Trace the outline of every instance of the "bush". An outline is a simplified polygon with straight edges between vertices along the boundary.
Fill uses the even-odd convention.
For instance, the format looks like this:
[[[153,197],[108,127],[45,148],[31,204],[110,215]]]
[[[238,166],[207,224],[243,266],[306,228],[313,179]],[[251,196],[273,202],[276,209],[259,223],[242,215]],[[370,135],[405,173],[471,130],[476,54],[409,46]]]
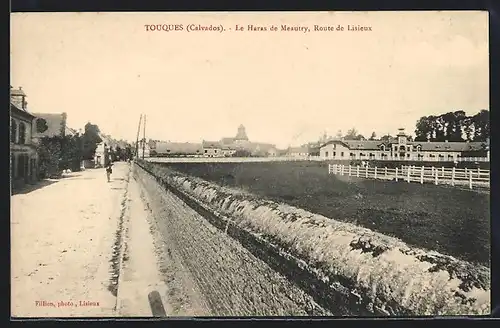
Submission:
[[[59,177],[62,170],[66,169],[70,169],[73,171],[79,171],[82,158],[82,151],[81,138],[78,136],[56,136],[52,137],[42,137],[37,147],[37,151],[39,155],[39,178],[43,179],[44,178]]]

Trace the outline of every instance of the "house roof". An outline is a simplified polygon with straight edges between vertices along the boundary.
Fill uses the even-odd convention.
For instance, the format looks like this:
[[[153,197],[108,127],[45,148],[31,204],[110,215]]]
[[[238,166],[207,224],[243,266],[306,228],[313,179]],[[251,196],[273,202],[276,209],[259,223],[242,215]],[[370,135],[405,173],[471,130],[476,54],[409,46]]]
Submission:
[[[308,147],[301,146],[299,147],[289,147],[288,152],[289,153],[308,153],[309,151]]]
[[[221,148],[221,143],[217,141],[209,141],[203,140],[202,144],[203,148]]]
[[[245,145],[243,147],[251,151],[260,152],[267,152],[271,150],[276,148],[275,145],[266,143],[252,142]]]
[[[161,141],[156,143],[156,153],[171,153],[188,154],[192,154],[201,153],[203,149],[202,144],[197,143],[193,143],[185,142],[187,143],[167,142],[161,142]]]
[[[34,115],[14,102],[12,102],[11,100],[10,105],[11,112],[16,112],[19,114],[27,116],[33,119],[36,117]]]
[[[33,122],[33,137],[37,138],[38,137],[43,137],[48,136],[46,137],[60,136],[64,135],[66,131],[66,113],[60,113],[56,114],[48,113],[32,113],[37,118]],[[38,119],[45,119],[48,129],[44,132],[40,134],[36,129],[36,123]]]
[[[380,145],[384,144],[387,144],[382,141],[378,140],[344,140],[342,141],[349,149],[353,149],[374,150],[378,150],[380,149]]]
[[[13,89],[11,86],[11,96],[26,96],[26,95],[22,89],[21,87],[18,89]]]
[[[234,143],[235,139],[236,138],[232,138],[228,137],[226,138],[222,138],[220,142],[223,144],[230,144]]]
[[[65,135],[75,135],[79,132],[75,129],[71,128],[67,126],[65,128]]]
[[[413,142],[408,142],[408,144],[416,146],[420,145],[422,151],[468,151],[483,150],[483,142],[417,142]]]

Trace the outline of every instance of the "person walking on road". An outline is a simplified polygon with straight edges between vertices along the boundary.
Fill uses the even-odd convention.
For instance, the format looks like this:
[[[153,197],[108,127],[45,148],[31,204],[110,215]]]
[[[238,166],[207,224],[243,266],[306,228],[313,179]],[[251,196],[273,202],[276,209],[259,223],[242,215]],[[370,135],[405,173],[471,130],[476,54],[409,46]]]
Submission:
[[[106,167],[107,182],[110,182],[110,178],[112,173],[112,164],[110,161]]]

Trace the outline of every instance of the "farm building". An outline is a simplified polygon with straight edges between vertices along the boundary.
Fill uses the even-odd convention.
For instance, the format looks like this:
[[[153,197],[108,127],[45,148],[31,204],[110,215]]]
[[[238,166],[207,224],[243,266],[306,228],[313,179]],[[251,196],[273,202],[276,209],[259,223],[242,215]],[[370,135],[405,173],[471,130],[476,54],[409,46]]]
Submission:
[[[430,142],[408,141],[408,136],[404,133],[404,129],[400,129],[396,139],[392,141],[387,142],[379,140],[331,140],[322,145],[320,149],[320,157],[327,159],[374,160],[440,161],[456,161],[463,157],[474,157],[489,158],[489,143],[477,142]]]
[[[222,146],[220,142],[214,141],[205,141],[205,139],[202,143],[203,151],[203,156],[208,157],[222,157],[225,155],[224,154],[222,150]]]
[[[154,150],[157,156],[201,156],[203,152],[202,144],[198,143],[191,143],[187,142],[183,143],[174,142],[156,141],[154,144]]]
[[[306,146],[301,146],[299,147],[289,147],[287,151],[287,156],[298,157],[308,156],[309,154],[309,148]]]

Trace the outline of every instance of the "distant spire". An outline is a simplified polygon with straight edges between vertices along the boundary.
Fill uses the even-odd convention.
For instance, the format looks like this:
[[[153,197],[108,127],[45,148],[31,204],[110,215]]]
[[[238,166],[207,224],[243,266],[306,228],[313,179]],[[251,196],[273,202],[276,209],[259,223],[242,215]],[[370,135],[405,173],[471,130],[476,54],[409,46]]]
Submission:
[[[235,140],[249,140],[247,135],[246,132],[245,128],[242,124],[238,127],[238,131],[237,134],[235,138]]]

